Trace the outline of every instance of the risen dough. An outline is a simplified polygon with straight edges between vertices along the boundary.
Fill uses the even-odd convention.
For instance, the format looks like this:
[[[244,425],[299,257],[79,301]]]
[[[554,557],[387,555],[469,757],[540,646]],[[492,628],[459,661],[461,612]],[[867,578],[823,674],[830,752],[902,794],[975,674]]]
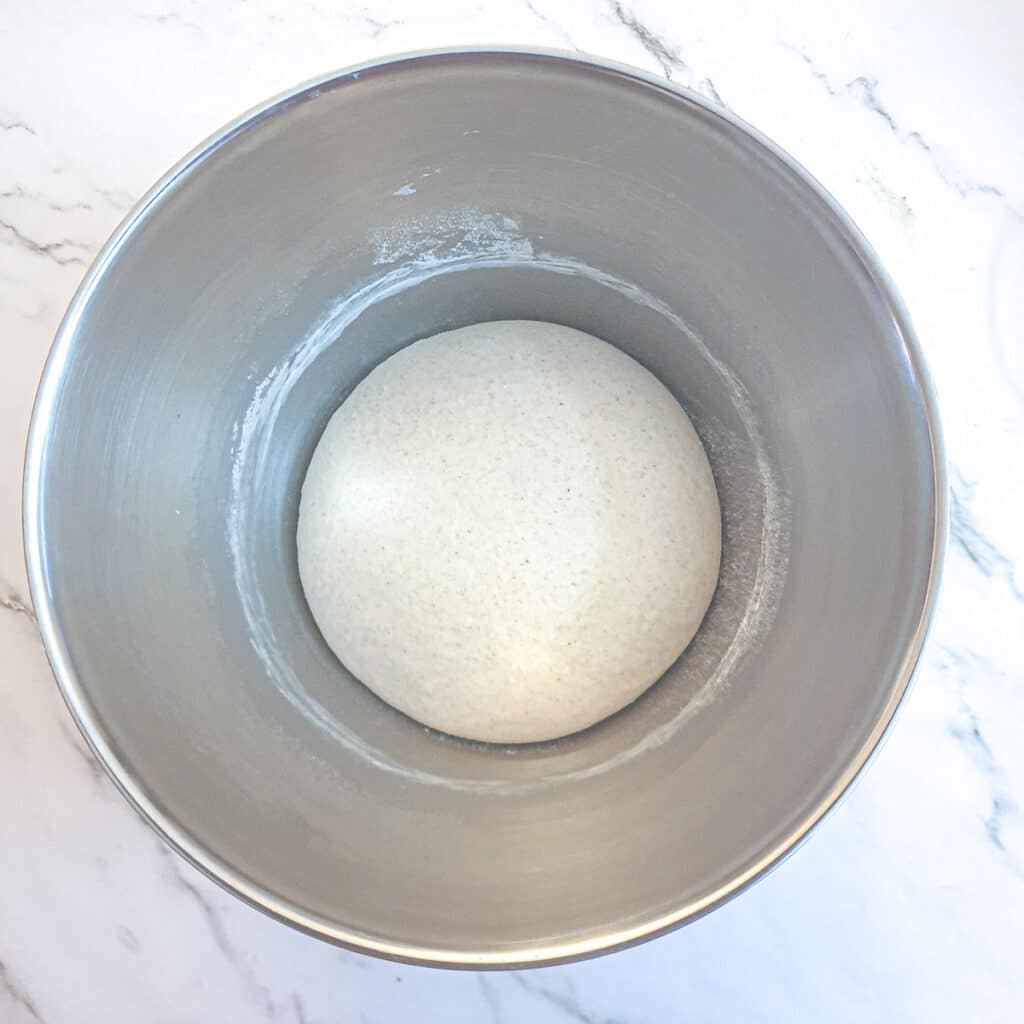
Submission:
[[[533,321],[503,321],[475,325],[415,342],[375,368],[333,415],[315,451],[302,490],[297,538],[300,575],[310,608],[328,644],[352,673],[388,703],[429,726],[465,738],[504,743],[549,740],[587,727],[632,702],[674,662],[695,634],[715,590],[720,558],[720,514],[715,486],[704,450],[682,407],[654,376],[617,348],[571,328]]]

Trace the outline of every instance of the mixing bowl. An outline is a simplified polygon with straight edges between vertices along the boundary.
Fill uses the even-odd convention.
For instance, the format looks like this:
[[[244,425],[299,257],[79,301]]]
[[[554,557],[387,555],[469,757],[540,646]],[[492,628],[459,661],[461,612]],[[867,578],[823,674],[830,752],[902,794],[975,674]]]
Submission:
[[[907,686],[933,605],[946,525],[944,472],[933,394],[907,316],[866,243],[821,187],[767,140],[702,99],[626,68],[546,52],[437,52],[393,59],[329,76],[260,107],[201,146],[144,197],[95,262],[62,323],[40,387],[26,459],[26,553],[40,629],[63,694],[86,738],[127,797],[181,854],[248,902],[305,931],[364,951],[415,961],[470,966],[552,962],[624,945],[693,919],[740,890],[790,851],[844,791],[876,746]],[[297,579],[295,533],[299,486],[318,435],[335,407],[374,365],[414,339],[474,322],[507,318],[562,322],[618,345],[657,375],[687,408],[709,452],[723,508],[723,574],[699,637],[661,681],[628,709],[587,731],[550,744],[500,749],[434,733],[383,704],[337,663],[314,626]]]

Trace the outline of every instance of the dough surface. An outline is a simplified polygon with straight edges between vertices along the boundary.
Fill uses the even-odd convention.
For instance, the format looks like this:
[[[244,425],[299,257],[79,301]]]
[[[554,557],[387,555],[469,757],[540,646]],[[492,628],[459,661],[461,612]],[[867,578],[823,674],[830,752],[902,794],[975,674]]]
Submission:
[[[300,577],[311,611],[327,643],[346,667],[378,696],[421,723],[460,737],[503,744],[547,740],[581,730],[629,704],[659,678],[690,643],[712,599],[720,567],[721,525],[716,489],[704,449],[682,407],[656,378],[623,352],[587,334],[562,326],[531,321],[502,321],[474,325],[415,342],[373,369],[334,414],[317,445],[302,488],[297,537]]]

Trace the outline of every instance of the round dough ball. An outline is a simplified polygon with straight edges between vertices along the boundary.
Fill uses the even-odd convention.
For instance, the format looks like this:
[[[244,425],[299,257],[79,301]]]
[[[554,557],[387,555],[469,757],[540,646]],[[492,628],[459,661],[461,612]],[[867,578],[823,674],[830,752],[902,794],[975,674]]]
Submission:
[[[347,668],[385,701],[426,725],[468,739],[504,743],[543,741],[581,730],[629,704],[659,678],[689,644],[709,606],[720,568],[721,524],[716,488],[703,447],[681,406],[655,377],[622,351],[589,335],[563,326],[531,321],[499,321],[446,332],[412,344],[376,367],[335,412],[315,450],[302,490],[297,538],[300,576],[312,614],[328,644]]]

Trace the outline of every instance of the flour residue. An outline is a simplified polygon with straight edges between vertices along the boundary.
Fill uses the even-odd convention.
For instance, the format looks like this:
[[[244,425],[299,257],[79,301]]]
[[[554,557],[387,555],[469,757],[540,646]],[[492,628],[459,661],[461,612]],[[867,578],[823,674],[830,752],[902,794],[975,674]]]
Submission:
[[[235,584],[253,648],[279,692],[297,711],[359,757],[383,770],[417,782],[457,790],[520,793],[549,784],[576,781],[606,772],[667,742],[683,724],[718,697],[736,665],[762,640],[771,624],[788,567],[788,506],[769,459],[763,437],[745,388],[729,367],[719,361],[671,308],[634,284],[569,257],[536,250],[514,217],[465,208],[407,220],[378,231],[370,240],[374,265],[383,268],[380,276],[338,299],[294,349],[257,384],[243,419],[235,427],[227,538]],[[526,267],[587,278],[664,317],[690,340],[714,371],[731,398],[756,461],[762,500],[760,550],[747,604],[725,652],[701,690],[673,716],[629,748],[596,765],[523,782],[460,779],[441,776],[404,765],[369,744],[333,716],[305,690],[279,645],[255,576],[253,552],[256,539],[249,520],[249,498],[257,493],[271,457],[274,427],[291,390],[327,346],[374,303],[412,288],[435,276],[484,267]],[[738,569],[723,563],[723,584]]]
[[[382,266],[402,263],[421,268],[473,258],[499,258],[529,260],[533,255],[533,245],[523,235],[517,221],[512,217],[485,212],[474,206],[406,219],[380,230],[371,237],[374,265]]]

